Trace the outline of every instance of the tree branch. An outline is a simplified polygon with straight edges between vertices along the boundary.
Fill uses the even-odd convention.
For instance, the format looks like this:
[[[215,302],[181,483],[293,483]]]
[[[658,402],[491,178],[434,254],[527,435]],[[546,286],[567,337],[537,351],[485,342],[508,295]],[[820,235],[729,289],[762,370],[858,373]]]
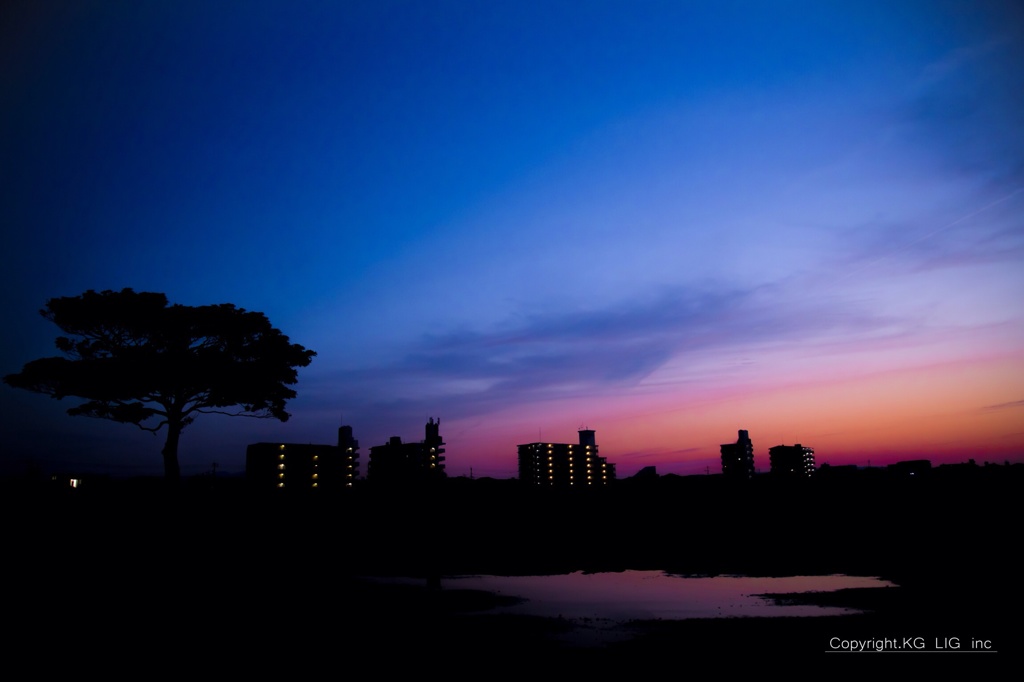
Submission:
[[[264,419],[271,418],[274,416],[270,414],[261,414],[242,411],[243,412],[230,412],[218,410],[206,410],[197,408],[193,411],[203,414],[217,414],[236,417],[244,417]]]

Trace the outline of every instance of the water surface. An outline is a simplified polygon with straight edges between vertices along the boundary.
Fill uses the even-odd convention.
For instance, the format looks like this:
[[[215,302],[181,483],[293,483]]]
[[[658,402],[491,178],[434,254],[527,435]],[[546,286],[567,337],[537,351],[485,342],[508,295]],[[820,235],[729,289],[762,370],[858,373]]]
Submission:
[[[538,576],[497,576],[481,575],[446,577],[441,580],[442,589],[475,589],[523,599],[515,605],[499,607],[499,612],[573,619],[603,619],[615,621],[733,617],[830,616],[857,613],[852,609],[801,604],[794,605],[780,604],[766,595],[832,591],[848,588],[892,587],[892,583],[875,578],[839,575],[776,577],[723,576],[705,577],[680,576],[658,571],[630,571],[595,573],[576,572],[571,574]]]

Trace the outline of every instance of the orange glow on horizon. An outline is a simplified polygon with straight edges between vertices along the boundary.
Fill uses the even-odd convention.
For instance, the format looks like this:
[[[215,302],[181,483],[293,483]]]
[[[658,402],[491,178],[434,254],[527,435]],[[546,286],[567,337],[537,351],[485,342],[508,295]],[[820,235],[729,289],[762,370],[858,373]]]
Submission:
[[[899,460],[925,458],[936,464],[949,462],[1021,460],[1024,446],[1018,376],[1024,376],[1024,358],[1005,356],[970,362],[961,361],[881,372],[824,383],[803,383],[746,391],[740,386],[717,388],[708,402],[688,396],[675,402],[670,395],[650,395],[626,402],[597,398],[565,404],[547,404],[520,411],[496,428],[476,431],[487,443],[470,439],[458,444],[458,450],[477,454],[481,465],[515,476],[515,444],[540,440],[536,424],[551,425],[552,415],[587,413],[586,427],[595,429],[601,454],[617,465],[619,477],[629,476],[645,466],[655,465],[660,473],[720,473],[720,444],[735,441],[738,429],[747,429],[754,444],[757,470],[767,470],[767,449],[775,445],[800,443],[815,449],[817,463],[883,465]],[[577,423],[563,421],[556,425],[539,427],[544,438],[556,442],[575,442]]]

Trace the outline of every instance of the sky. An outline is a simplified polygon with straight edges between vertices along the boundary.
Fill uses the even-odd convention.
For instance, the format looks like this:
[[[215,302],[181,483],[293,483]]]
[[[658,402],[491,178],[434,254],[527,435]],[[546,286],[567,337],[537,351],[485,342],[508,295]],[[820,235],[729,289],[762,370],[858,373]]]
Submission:
[[[299,375],[287,422],[203,415],[181,437],[182,474],[243,471],[246,445],[263,441],[333,443],[342,422],[360,439],[363,473],[370,448],[393,437],[421,441],[428,418],[441,419],[449,476],[515,478],[518,443],[577,442],[579,428],[594,429],[601,453],[626,477],[645,467],[683,475],[721,472],[719,446],[749,431],[758,470],[767,471],[769,446],[800,443],[814,448],[818,464],[876,466],[902,460],[1024,462],[1024,7],[1014,1],[702,2],[408,2],[68,2],[15,0],[0,7],[0,303],[4,320],[0,373],[13,373],[35,358],[56,355],[57,328],[38,314],[48,299],[96,290],[156,291],[185,306],[227,303],[265,313],[275,327],[318,355]],[[4,470],[159,475],[163,439],[128,425],[66,415],[74,404],[1,385],[0,434]]]

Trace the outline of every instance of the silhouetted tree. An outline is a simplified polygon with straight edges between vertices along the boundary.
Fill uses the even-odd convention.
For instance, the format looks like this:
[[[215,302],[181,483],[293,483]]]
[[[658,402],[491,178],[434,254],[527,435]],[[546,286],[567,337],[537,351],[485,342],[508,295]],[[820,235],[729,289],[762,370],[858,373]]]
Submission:
[[[288,420],[285,403],[297,394],[287,387],[297,382],[297,367],[307,367],[316,353],[293,343],[269,322],[263,313],[246,311],[231,304],[200,306],[169,305],[163,293],[136,292],[127,288],[119,292],[90,290],[79,296],[50,299],[40,313],[68,335],[56,338],[56,346],[65,356],[43,358],[27,363],[20,373],[7,375],[3,380],[11,386],[49,395],[59,400],[70,395],[86,401],[68,410],[69,414],[95,417],[133,424],[154,434],[166,426],[167,438],[162,451],[166,479],[174,483],[179,479],[178,446],[181,432],[200,412]]]

